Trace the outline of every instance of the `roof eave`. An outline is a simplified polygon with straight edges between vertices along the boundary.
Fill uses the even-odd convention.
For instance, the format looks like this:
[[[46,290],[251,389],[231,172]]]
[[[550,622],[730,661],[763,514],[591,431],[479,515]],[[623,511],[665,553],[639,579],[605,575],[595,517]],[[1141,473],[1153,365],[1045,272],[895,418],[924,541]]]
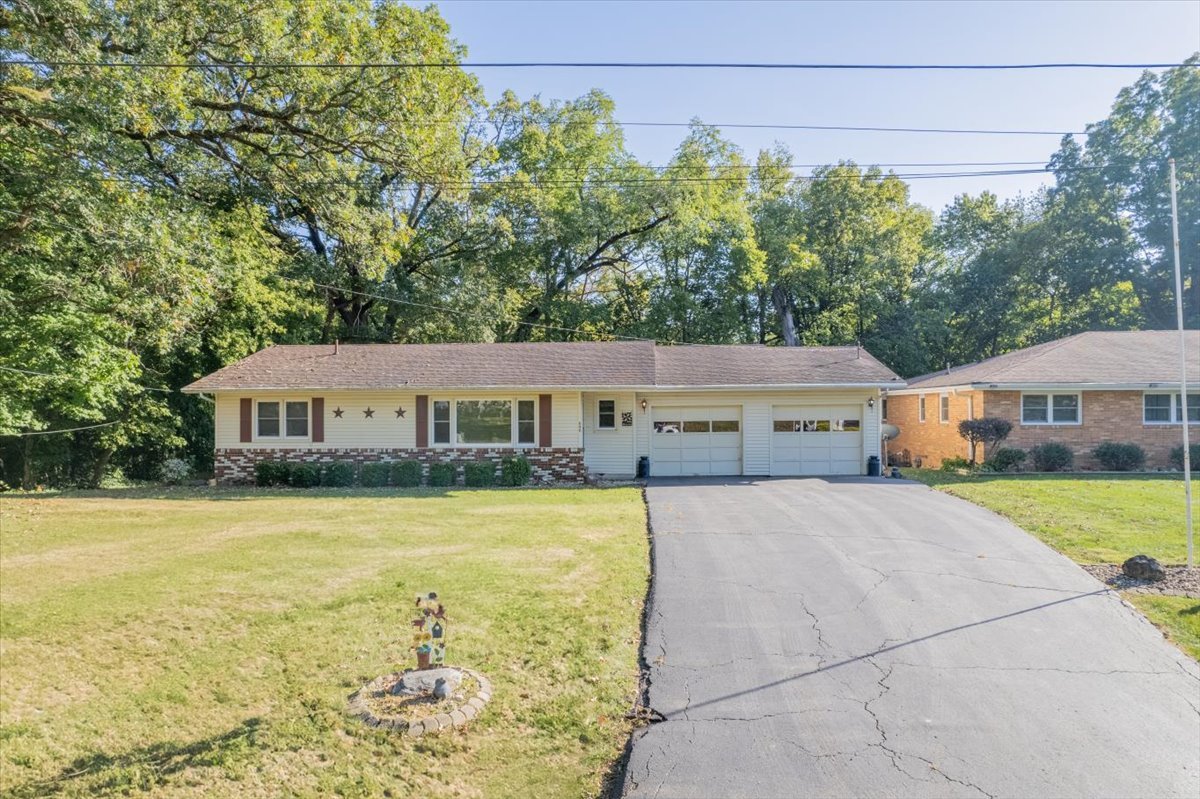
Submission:
[[[276,386],[266,385],[223,387],[207,387],[194,383],[182,388],[181,392],[190,394],[213,393],[344,391],[419,391],[431,393],[460,390],[486,391],[499,390],[540,391],[639,391],[644,392],[667,391],[742,390],[794,390],[820,388],[887,389],[906,386],[904,382],[898,379],[890,381],[746,384],[742,383],[693,385],[678,384],[666,385],[634,384],[547,385],[519,384],[432,386],[401,384],[390,386]]]

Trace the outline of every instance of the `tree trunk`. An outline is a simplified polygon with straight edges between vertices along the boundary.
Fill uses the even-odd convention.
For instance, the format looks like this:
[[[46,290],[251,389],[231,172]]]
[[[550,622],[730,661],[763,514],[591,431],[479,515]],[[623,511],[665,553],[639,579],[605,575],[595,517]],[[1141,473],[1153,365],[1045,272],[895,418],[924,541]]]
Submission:
[[[22,481],[22,487],[25,491],[34,489],[33,480],[33,466],[32,462],[33,448],[33,436],[26,435],[23,448]],[[28,428],[24,432],[30,432]]]
[[[772,303],[780,321],[782,338],[787,346],[797,346],[798,342],[794,314],[794,304],[782,285],[777,284],[772,291]]]
[[[90,487],[99,488],[114,451],[110,448],[102,449],[92,467],[90,478]]]

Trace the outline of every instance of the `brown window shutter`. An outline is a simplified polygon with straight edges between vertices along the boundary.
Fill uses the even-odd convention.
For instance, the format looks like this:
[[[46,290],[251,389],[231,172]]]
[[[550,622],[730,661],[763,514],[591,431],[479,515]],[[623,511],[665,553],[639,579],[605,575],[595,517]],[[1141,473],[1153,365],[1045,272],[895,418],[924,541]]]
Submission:
[[[539,397],[539,427],[538,442],[540,447],[547,448],[552,447],[552,396],[548,394],[541,394]]]
[[[324,397],[315,397],[311,399],[311,424],[312,442],[317,443],[324,442]]]
[[[252,441],[252,414],[253,402],[251,398],[240,398],[240,442],[247,443]]]
[[[418,395],[415,397],[416,407],[415,419],[416,431],[416,437],[415,439],[417,448],[427,448],[429,444],[428,403],[428,395]]]

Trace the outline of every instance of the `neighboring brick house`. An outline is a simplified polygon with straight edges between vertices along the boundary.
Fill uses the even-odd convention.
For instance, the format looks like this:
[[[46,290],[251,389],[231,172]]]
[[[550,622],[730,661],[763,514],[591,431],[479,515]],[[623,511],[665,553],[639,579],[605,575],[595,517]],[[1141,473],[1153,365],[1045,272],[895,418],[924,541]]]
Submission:
[[[641,458],[649,458],[651,475],[865,475],[870,457],[880,455],[881,389],[904,385],[892,371],[859,347],[667,346],[636,342],[326,345],[270,347],[194,382],[183,391],[213,395],[215,403],[215,477],[223,483],[248,482],[261,459],[317,463],[415,460],[421,463],[492,461],[517,453],[527,458],[538,481],[579,481],[590,475],[632,477]]]
[[[960,420],[987,416],[1008,419],[1014,427],[1002,446],[1026,449],[1052,440],[1072,447],[1077,469],[1100,469],[1091,453],[1095,446],[1105,441],[1138,443],[1147,453],[1147,469],[1170,468],[1169,452],[1181,443],[1180,422],[1183,416],[1179,378],[1179,335],[1177,331],[1087,332],[910,380],[906,388],[887,392],[885,421],[900,428],[900,434],[887,445],[893,461],[937,468],[945,457],[968,457],[969,445],[956,432]],[[1189,431],[1193,442],[1200,442],[1200,331],[1186,331]]]

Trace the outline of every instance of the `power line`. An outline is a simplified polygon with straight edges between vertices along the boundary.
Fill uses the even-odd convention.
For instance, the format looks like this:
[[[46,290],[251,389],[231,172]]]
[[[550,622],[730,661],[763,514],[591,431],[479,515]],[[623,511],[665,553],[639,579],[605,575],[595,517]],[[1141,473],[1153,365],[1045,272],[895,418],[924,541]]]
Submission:
[[[78,382],[92,382],[90,379],[68,374],[60,373],[50,373],[0,365],[0,370],[26,375],[77,381]],[[176,390],[143,385],[134,383],[133,386],[140,389],[150,391],[156,391],[164,393],[175,393]]]
[[[48,435],[67,433],[100,428],[116,425],[120,423],[120,419],[97,424],[64,429],[47,430],[18,433],[0,433],[0,437],[24,437]]]
[[[669,61],[495,61],[329,62],[155,61],[95,61],[18,58],[0,60],[0,64],[52,67],[84,67],[130,69],[223,69],[230,68],[330,70],[365,69],[506,69],[521,68],[584,69],[726,69],[751,70],[877,71],[1018,71],[1064,69],[1165,69],[1200,65],[1186,62],[1054,62],[1028,63],[939,63],[917,64],[871,63],[709,62]]]

